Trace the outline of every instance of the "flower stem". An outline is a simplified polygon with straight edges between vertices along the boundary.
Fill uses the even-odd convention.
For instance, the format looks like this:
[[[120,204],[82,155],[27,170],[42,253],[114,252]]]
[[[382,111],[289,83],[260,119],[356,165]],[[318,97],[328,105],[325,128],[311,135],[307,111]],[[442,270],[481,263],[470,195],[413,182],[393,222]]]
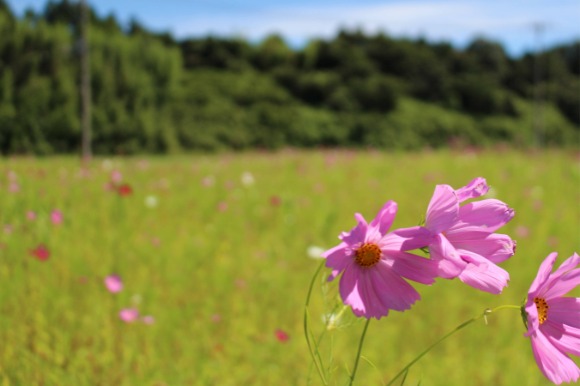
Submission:
[[[321,270],[324,265],[324,260],[319,266],[312,278],[307,295],[305,304],[303,326],[304,324],[304,333],[311,357],[317,369],[319,375],[324,385],[328,385],[328,381],[327,381],[322,368],[322,359],[318,350],[318,344],[316,344],[315,350],[312,346],[310,338],[311,333],[308,325],[309,323],[309,314],[308,309],[313,288],[316,280]]]
[[[352,372],[351,374],[349,386],[352,386],[355,378],[358,367],[358,364],[360,359],[362,348],[368,327],[371,319],[369,318],[368,318],[363,329],[359,343],[359,344]]]
[[[436,341],[427,348],[414,359],[405,366],[386,386],[391,386],[402,374],[408,371],[411,366],[417,362],[431,350],[435,347],[440,343],[449,337],[470,324],[482,318],[486,319],[487,315],[488,315],[501,309],[516,309],[520,310],[521,306],[509,305],[503,305],[497,307],[493,309],[486,309],[482,314],[477,316],[462,323],[442,337]]]

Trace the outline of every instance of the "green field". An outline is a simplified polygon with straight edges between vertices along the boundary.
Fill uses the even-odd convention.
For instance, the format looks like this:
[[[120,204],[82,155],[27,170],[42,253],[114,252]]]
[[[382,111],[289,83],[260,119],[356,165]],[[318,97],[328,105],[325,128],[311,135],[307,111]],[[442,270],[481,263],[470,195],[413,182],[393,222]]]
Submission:
[[[391,198],[400,204],[394,227],[414,226],[421,220],[436,184],[449,184],[457,188],[480,175],[493,187],[491,194],[516,209],[515,219],[499,231],[510,235],[518,241],[516,256],[501,265],[511,273],[510,286],[499,296],[482,293],[457,281],[439,280],[432,287],[418,286],[423,298],[410,311],[371,321],[357,377],[357,385],[383,385],[424,347],[463,321],[502,304],[520,304],[542,260],[552,251],[560,252],[558,263],[580,249],[580,159],[577,153],[558,151],[517,152],[512,150],[448,152],[394,153],[341,151],[287,152],[182,156],[169,158],[125,158],[97,159],[85,168],[74,158],[4,158],[0,162],[0,385],[131,385],[144,386],[209,385],[319,385],[301,328],[307,287],[320,261],[307,256],[309,246],[328,248],[336,245],[338,233],[354,227],[354,211],[371,220],[383,203]],[[518,310],[502,310],[460,332],[439,346],[410,370],[406,385],[549,385],[536,367]],[[363,321],[354,319],[348,309],[340,327],[326,334],[320,351],[328,364],[332,344],[331,383],[347,383]],[[324,328],[322,317],[332,306],[338,283],[316,284],[312,300],[312,326],[317,335]],[[120,309],[133,306],[155,319],[155,323],[125,323],[118,318]],[[134,193],[123,197],[107,187],[113,171],[120,171]],[[124,289],[118,294],[109,293],[102,280],[113,272],[123,277]],[[29,251],[44,243],[52,255],[45,262],[33,257]],[[51,224],[50,212],[62,211],[63,224]],[[287,342],[277,338],[278,329],[289,335]],[[26,218],[29,211],[36,212],[35,220]]]

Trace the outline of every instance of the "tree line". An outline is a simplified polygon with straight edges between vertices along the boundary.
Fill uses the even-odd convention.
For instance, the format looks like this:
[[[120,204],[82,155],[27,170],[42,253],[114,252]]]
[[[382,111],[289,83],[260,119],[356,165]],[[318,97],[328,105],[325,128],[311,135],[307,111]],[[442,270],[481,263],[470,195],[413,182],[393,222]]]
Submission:
[[[123,27],[112,14],[101,18],[91,9],[89,42],[91,70],[93,147],[96,154],[166,153],[201,150],[295,147],[372,147],[390,149],[413,149],[454,144],[485,146],[504,142],[524,147],[538,144],[552,146],[577,146],[580,134],[580,41],[553,47],[538,54],[528,53],[516,58],[508,56],[501,44],[478,37],[461,50],[445,42],[394,38],[382,33],[367,35],[357,30],[340,30],[333,39],[314,39],[300,49],[290,48],[280,35],[271,35],[255,45],[241,38],[212,37],[176,39],[170,34],[152,32],[135,20]],[[27,11],[19,18],[0,0],[0,152],[4,154],[35,154],[78,153],[80,149],[80,9],[77,1],[49,1],[42,12]]]

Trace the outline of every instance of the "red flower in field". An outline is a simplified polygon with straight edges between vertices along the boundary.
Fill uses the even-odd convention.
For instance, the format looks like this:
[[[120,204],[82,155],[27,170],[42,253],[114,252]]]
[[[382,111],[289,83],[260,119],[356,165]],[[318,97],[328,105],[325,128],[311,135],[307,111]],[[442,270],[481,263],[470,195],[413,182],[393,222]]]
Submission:
[[[280,197],[275,195],[274,195],[270,197],[270,204],[275,207],[277,207],[281,205],[282,201]]]
[[[287,333],[281,329],[276,329],[275,334],[275,336],[278,341],[282,343],[284,343],[288,341],[290,337],[289,337],[288,333]]]
[[[41,244],[34,248],[36,249],[30,250],[30,254],[36,258],[41,261],[47,261],[50,256],[50,252],[47,247]]]
[[[131,186],[127,184],[123,184],[116,187],[117,193],[121,196],[128,196],[132,194],[133,192],[133,190]]]

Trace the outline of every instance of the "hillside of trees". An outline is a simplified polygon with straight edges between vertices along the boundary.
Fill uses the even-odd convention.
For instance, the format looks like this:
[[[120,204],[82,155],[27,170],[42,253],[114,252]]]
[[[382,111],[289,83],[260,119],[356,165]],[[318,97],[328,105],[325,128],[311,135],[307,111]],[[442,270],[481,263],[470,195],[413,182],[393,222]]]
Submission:
[[[484,146],[507,142],[515,146],[578,146],[580,137],[580,41],[544,50],[540,55],[526,54],[517,58],[510,57],[499,43],[477,38],[462,50],[447,43],[393,38],[384,34],[366,35],[358,31],[339,31],[333,39],[311,41],[301,49],[290,48],[281,36],[271,35],[255,45],[240,38],[207,37],[178,40],[169,34],[153,32],[134,20],[124,27],[112,15],[101,17],[91,10],[89,32],[92,99],[93,150],[98,154],[167,153],[184,151],[291,147],[372,147],[386,149],[438,148],[452,144]],[[79,153],[81,148],[79,2],[50,1],[41,13],[29,11],[19,18],[0,0],[0,154],[34,154]]]

